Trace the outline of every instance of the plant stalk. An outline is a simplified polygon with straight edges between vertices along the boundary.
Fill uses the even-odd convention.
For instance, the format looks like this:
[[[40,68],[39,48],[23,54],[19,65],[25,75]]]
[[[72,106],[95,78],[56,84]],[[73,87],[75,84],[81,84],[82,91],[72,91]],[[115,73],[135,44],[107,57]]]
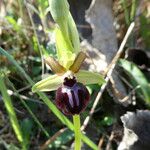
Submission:
[[[75,139],[75,150],[81,150],[81,136],[80,123],[80,115],[74,115],[73,118],[74,127]]]

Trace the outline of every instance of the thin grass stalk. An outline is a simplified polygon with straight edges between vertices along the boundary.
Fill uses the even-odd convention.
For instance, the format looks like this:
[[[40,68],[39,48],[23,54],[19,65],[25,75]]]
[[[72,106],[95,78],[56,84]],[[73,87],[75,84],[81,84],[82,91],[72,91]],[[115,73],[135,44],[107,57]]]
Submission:
[[[19,122],[18,120],[15,112],[14,109],[11,99],[7,92],[7,89],[4,82],[4,77],[1,77],[4,75],[1,75],[0,78],[0,91],[1,91],[4,103],[5,106],[8,113],[11,124],[14,131],[18,140],[20,143],[22,147],[22,150],[26,150],[26,146],[24,141],[23,136],[20,125],[19,126]]]

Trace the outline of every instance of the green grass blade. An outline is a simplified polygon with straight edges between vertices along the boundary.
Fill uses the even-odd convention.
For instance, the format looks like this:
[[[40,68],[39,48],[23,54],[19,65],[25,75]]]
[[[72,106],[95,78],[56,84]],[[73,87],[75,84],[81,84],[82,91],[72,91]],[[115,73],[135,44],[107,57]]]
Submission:
[[[40,97],[43,101],[54,114],[59,118],[61,122],[65,124],[67,127],[73,131],[74,131],[74,127],[71,121],[58,110],[57,108],[49,99],[44,93],[40,92],[36,92]],[[6,56],[7,58],[16,68],[22,75],[23,76],[24,76],[29,83],[30,85],[34,85],[34,83],[30,77],[31,76],[28,76],[21,66],[16,62],[12,56],[3,49],[0,46],[0,53]],[[88,145],[92,148],[95,149],[97,148],[97,145],[92,142],[89,138],[82,134],[82,140]]]
[[[26,145],[25,147],[24,142],[20,126],[18,122],[18,120],[16,116],[12,102],[10,97],[7,92],[7,89],[4,82],[4,76],[3,78],[1,74],[0,79],[0,91],[1,91],[4,103],[9,116],[10,121],[14,131],[19,142],[21,143],[22,147],[23,150],[26,150]]]
[[[146,102],[150,104],[150,87],[148,82],[144,75],[137,66],[133,63],[126,60],[120,59],[118,63],[119,65],[119,66],[123,67],[131,79],[132,79],[131,82],[134,83],[134,86],[138,86],[139,84],[141,91],[138,91],[142,93]]]
[[[27,75],[23,68],[18,64],[16,60],[14,60],[14,59],[10,54],[0,47],[0,53],[5,56],[7,57],[7,58],[16,68],[26,79],[29,83],[31,85],[35,84],[34,83],[31,78]]]
[[[84,142],[90,147],[94,150],[100,150],[97,145],[93,143],[94,142],[90,140],[86,135],[82,134],[81,137]]]

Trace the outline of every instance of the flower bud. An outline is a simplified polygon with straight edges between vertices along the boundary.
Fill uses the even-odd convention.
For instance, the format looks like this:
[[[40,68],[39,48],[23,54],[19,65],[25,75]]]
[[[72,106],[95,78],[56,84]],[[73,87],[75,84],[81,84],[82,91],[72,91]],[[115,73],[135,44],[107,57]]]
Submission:
[[[56,94],[56,104],[57,106],[64,114],[69,115],[73,115],[81,113],[86,107],[89,101],[90,97],[89,93],[87,89],[82,83],[76,82],[76,81],[75,77],[71,78],[66,77],[64,80],[63,85],[58,88]]]

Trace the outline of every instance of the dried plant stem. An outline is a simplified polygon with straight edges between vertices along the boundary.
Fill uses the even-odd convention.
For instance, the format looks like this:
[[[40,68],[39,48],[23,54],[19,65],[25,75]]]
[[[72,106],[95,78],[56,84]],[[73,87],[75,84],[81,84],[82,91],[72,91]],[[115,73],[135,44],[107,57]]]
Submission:
[[[135,25],[135,24],[136,23],[132,22],[129,27],[125,36],[116,54],[111,63],[108,67],[107,71],[105,73],[106,77],[105,78],[105,82],[106,80],[105,84],[103,84],[99,92],[98,93],[93,105],[89,113],[89,114],[84,121],[83,126],[82,124],[81,130],[84,130],[88,124],[92,116],[99,101],[108,83],[112,73],[116,65],[116,63],[120,57],[120,56],[122,53],[126,43],[129,37],[132,32]]]
[[[75,140],[75,150],[81,150],[81,136],[80,123],[80,116],[78,115],[74,115],[73,118],[74,126]]]

